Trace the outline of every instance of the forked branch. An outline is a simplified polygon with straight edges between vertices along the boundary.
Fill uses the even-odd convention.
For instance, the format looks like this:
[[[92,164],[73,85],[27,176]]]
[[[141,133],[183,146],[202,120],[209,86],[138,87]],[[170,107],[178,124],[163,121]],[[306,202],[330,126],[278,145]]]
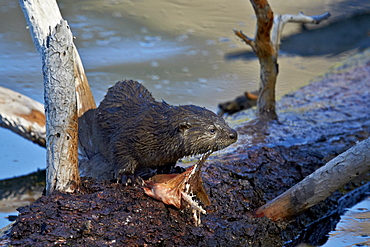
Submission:
[[[289,22],[304,23],[311,23],[318,24],[323,20],[328,18],[331,14],[327,13],[322,15],[314,16],[306,16],[301,13],[297,15],[274,15],[272,10],[266,0],[250,0],[255,12],[257,19],[257,30],[254,38],[250,38],[241,31],[234,30],[235,35],[237,36],[253,49],[259,59],[260,67],[260,79],[259,94],[257,104],[258,111],[257,112],[259,119],[266,120],[277,120],[277,116],[275,106],[275,89],[278,72],[278,65],[277,60],[282,31],[285,24]]]

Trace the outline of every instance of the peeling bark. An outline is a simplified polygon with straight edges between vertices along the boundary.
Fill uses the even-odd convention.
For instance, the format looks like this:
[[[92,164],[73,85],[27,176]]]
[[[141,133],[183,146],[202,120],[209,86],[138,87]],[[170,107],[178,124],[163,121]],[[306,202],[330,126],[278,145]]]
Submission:
[[[77,189],[80,184],[78,165],[78,117],[88,110],[96,107],[81,61],[73,42],[73,37],[68,25],[62,18],[57,4],[55,0],[19,0],[28,24],[30,27],[32,37],[37,50],[42,55],[45,95],[47,164],[46,194],[49,194],[55,190],[66,192],[72,192]]]
[[[35,0],[19,1],[24,12],[27,22],[30,27],[32,38],[37,49],[42,56],[45,94],[46,136],[47,158],[47,169],[46,194],[49,194],[55,190],[66,192],[74,191],[78,187],[80,183],[78,168],[77,135],[77,117],[76,88],[75,77],[77,79],[75,66],[83,66],[74,64],[76,54],[72,35],[66,22],[63,21],[56,1]],[[95,104],[91,95],[92,102],[94,103],[91,107],[95,107]],[[50,37],[50,32],[53,32]]]
[[[275,50],[271,41],[270,34],[273,24],[274,15],[267,1],[265,0],[251,0],[257,19],[257,30],[254,39],[248,37],[240,31],[235,31],[235,34],[248,44],[256,54],[259,59],[260,66],[260,80],[259,93],[257,102],[258,114],[259,119],[274,120],[278,119],[275,108],[275,88],[278,71],[277,57],[277,53]]]
[[[19,0],[20,6],[21,6],[29,26],[34,43],[40,55],[42,55],[46,42],[46,37],[50,34],[50,30],[60,23],[62,17],[57,4],[56,0]],[[78,117],[82,116],[84,112],[90,109],[96,108],[95,100],[94,99],[79,55],[75,46],[72,41],[74,63],[75,69],[74,71],[75,75],[74,79],[77,93],[77,103]]]
[[[66,192],[73,192],[80,184],[80,180],[78,166],[78,125],[76,95],[74,77],[73,38],[66,21],[62,21],[54,29],[48,39],[43,60],[44,88],[45,101],[46,123],[47,159],[47,167],[46,194],[49,194],[55,190]]]

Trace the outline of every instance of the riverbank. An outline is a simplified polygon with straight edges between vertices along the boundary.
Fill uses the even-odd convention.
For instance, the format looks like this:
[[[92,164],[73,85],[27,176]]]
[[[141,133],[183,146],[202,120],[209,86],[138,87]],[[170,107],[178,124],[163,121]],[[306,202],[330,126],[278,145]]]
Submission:
[[[301,242],[320,245],[325,239],[325,234],[334,227],[338,219],[338,204],[346,193],[370,181],[369,174],[351,183],[324,201],[291,220],[282,222],[273,222],[265,218],[254,218],[254,211],[260,206],[285,191],[331,159],[370,135],[370,51],[368,50],[352,57],[332,68],[330,72],[295,92],[282,97],[277,104],[279,122],[264,126],[248,124],[246,121],[254,118],[254,110],[243,112],[229,120],[238,128],[240,140],[230,148],[209,159],[206,163],[203,173],[203,180],[212,205],[206,208],[207,215],[201,215],[202,225],[198,228],[193,223],[191,209],[177,210],[145,196],[141,188],[126,187],[108,182],[96,182],[92,180],[85,180],[81,192],[75,195],[68,195],[56,193],[48,197],[42,197],[32,204],[19,209],[20,215],[10,232],[12,238],[4,239],[0,243],[7,243],[16,246],[86,245],[92,246],[111,245],[122,245],[139,246],[143,245],[180,246],[284,246],[293,246]],[[358,193],[345,200],[356,202],[363,194],[359,188]]]

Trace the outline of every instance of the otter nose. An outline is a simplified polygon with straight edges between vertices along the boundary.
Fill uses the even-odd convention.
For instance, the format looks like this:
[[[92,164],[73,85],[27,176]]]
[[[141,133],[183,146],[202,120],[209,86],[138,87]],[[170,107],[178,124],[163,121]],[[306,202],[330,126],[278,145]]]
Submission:
[[[235,139],[236,140],[238,136],[237,132],[236,131],[232,129],[230,135],[229,134],[230,139],[234,139],[233,140]]]

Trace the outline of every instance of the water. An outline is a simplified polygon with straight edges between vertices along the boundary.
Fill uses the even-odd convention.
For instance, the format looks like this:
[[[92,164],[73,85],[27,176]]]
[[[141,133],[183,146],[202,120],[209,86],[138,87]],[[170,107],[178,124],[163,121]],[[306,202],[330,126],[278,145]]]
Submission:
[[[84,63],[88,78],[97,102],[103,98],[107,88],[117,81],[125,78],[138,80],[146,85],[156,98],[165,100],[173,104],[181,104],[194,103],[216,111],[218,103],[238,96],[242,90],[254,90],[258,88],[259,74],[259,64],[254,56],[247,59],[233,55],[252,50],[233,35],[232,29],[240,29],[252,37],[256,24],[251,4],[242,0],[227,4],[223,1],[204,1],[200,3],[193,1],[186,3],[177,2],[171,3],[162,0],[152,1],[77,1],[59,1],[62,14],[68,21],[76,38],[75,42]],[[36,53],[19,6],[16,0],[0,2],[2,50],[0,75],[2,79],[1,85],[21,92],[39,101],[43,101],[43,93],[40,57]],[[280,73],[278,78],[277,95],[280,96],[305,84],[311,79],[324,71],[345,54],[334,56],[301,56],[282,52],[279,59]],[[334,18],[359,8],[345,6],[338,10],[345,1],[329,1],[323,5],[321,1],[280,1],[271,1],[272,9],[277,13],[297,13],[302,10],[307,14],[320,14],[326,11],[331,11]],[[288,24],[284,30],[285,36],[299,32],[299,24]],[[369,1],[359,1],[362,6],[369,7]]]
[[[64,18],[68,21],[76,38],[75,43],[79,51],[96,101],[100,102],[109,86],[122,79],[133,79],[142,82],[153,94],[156,99],[163,99],[172,104],[196,104],[216,111],[218,103],[228,100],[240,95],[242,91],[252,91],[258,89],[259,67],[257,59],[250,53],[251,49],[234,36],[232,30],[237,29],[252,37],[255,29],[255,20],[251,3],[239,0],[231,2],[210,0],[202,1],[185,1],[89,0],[74,1],[70,0],[60,0],[59,4]],[[34,47],[21,10],[16,0],[0,1],[0,49],[0,85],[12,89],[43,103],[43,87],[41,69],[41,60]],[[336,62],[354,52],[357,48],[337,46],[336,51],[329,54],[319,54],[302,55],[289,52],[289,47],[280,53],[279,60],[280,70],[277,86],[278,97],[298,88],[325,71]],[[7,130],[0,129],[0,179],[27,174],[45,166],[45,150],[21,138]],[[295,14],[301,11],[308,15],[321,14],[326,11],[331,11],[333,19],[365,9],[370,9],[370,0],[345,1],[341,0],[312,1],[296,0],[269,0],[274,12]],[[296,24],[287,24],[284,30],[285,37],[299,32],[300,26]],[[314,44],[333,46],[332,42],[319,42]],[[352,37],[345,35],[341,37]]]
[[[342,216],[340,221],[337,225],[335,230],[329,233],[329,241],[321,247],[335,247],[358,246],[370,246],[370,197],[365,200],[357,204],[351,208]]]

